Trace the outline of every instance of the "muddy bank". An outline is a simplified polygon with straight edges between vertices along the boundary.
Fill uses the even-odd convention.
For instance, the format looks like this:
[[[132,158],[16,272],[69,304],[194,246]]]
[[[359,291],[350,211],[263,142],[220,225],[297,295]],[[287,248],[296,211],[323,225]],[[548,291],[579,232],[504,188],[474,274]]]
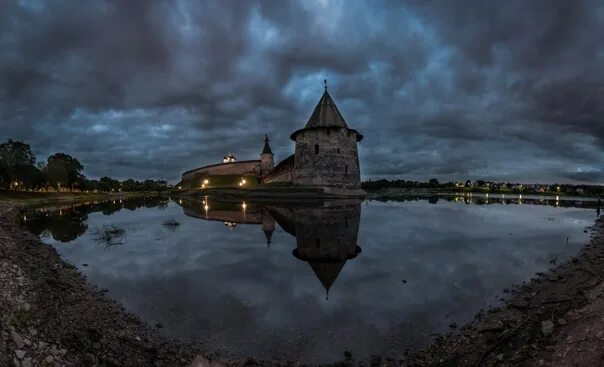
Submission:
[[[95,289],[87,284],[76,268],[64,262],[52,247],[43,244],[33,235],[20,229],[14,221],[16,211],[8,205],[0,203],[0,366],[168,366],[188,365],[199,351],[193,347],[166,341],[135,317],[128,314],[117,304],[105,298],[102,290]]]

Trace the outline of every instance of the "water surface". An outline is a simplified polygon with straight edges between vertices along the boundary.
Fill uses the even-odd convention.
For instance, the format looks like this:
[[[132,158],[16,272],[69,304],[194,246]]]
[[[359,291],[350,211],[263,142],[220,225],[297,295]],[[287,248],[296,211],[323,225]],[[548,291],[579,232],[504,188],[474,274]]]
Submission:
[[[385,202],[332,202],[307,205],[271,205],[248,202],[218,202],[210,198],[194,201],[132,200],[33,210],[23,213],[22,223],[58,250],[66,260],[77,266],[93,284],[109,290],[108,295],[152,325],[161,324],[166,335],[187,341],[200,342],[206,350],[233,357],[250,357],[319,363],[340,360],[348,350],[358,359],[377,354],[397,358],[430,342],[430,334],[446,332],[451,321],[460,324],[470,320],[482,308],[497,303],[503,289],[531,278],[535,272],[546,270],[553,258],[561,261],[575,254],[588,239],[584,229],[593,223],[596,211],[579,202],[475,200],[457,198]],[[118,231],[109,241],[99,235],[113,229]]]

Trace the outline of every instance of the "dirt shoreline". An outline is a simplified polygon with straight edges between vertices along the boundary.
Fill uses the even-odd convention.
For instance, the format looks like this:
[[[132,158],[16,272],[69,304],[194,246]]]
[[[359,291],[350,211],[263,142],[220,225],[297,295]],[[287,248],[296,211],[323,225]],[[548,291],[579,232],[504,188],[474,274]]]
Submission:
[[[87,284],[84,278],[76,268],[62,260],[53,247],[44,244],[35,236],[20,228],[15,221],[16,207],[0,202],[0,366],[165,366],[188,365],[198,352],[192,347],[164,340],[153,330],[144,325],[139,319],[125,312],[120,305],[104,297],[103,292]]]
[[[166,340],[158,332],[127,312],[118,304],[106,298],[103,291],[90,286],[76,268],[62,260],[53,247],[44,244],[36,237],[18,226],[14,219],[17,212],[15,205],[0,202],[0,366],[197,366],[294,366],[300,364],[259,361],[251,359],[211,364],[200,356],[201,349],[197,346]],[[552,270],[535,278],[529,283],[510,289],[508,299],[502,307],[480,313],[473,322],[444,337],[439,337],[427,348],[397,361],[375,357],[365,361],[354,360],[354,352],[335,365],[348,366],[512,366],[587,366],[604,365],[604,235],[604,220],[600,219],[594,226],[590,242],[575,258],[564,264],[552,265]]]

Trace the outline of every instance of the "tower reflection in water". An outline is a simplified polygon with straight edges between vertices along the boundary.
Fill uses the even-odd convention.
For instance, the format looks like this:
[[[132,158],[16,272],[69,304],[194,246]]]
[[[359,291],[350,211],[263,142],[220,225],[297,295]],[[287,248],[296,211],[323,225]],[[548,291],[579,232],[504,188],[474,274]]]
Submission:
[[[361,248],[357,243],[361,210],[360,200],[342,200],[290,205],[285,204],[215,201],[207,197],[200,201],[184,200],[176,202],[182,207],[185,214],[189,216],[206,220],[223,222],[227,228],[234,229],[237,224],[257,224],[266,236],[266,244],[269,248],[274,240],[274,234],[277,223],[287,233],[296,238],[296,248],[292,250],[293,256],[302,261],[307,262],[325,289],[327,299],[329,290],[333,285],[347,261],[353,259],[361,253]]]

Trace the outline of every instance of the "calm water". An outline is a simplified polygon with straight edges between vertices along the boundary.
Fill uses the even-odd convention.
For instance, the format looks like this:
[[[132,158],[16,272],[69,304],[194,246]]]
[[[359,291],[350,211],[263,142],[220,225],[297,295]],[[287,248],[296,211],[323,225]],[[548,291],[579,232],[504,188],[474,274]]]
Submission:
[[[152,325],[161,323],[166,335],[184,340],[200,342],[206,350],[236,357],[251,356],[316,363],[340,360],[347,349],[358,359],[375,354],[397,357],[430,341],[430,334],[446,332],[451,321],[460,324],[470,320],[480,309],[497,303],[503,289],[531,278],[534,273],[548,268],[550,259],[562,260],[577,253],[589,237],[583,230],[595,220],[595,209],[583,207],[584,203],[561,203],[567,207],[557,207],[555,202],[532,201],[503,203],[483,200],[465,202],[461,199],[394,202],[335,202],[302,206],[280,206],[249,203],[218,203],[210,198],[206,201],[131,200],[31,211],[22,214],[24,225],[57,248],[66,260],[77,266],[93,284],[109,290],[108,295]],[[107,230],[111,236],[102,238]]]

